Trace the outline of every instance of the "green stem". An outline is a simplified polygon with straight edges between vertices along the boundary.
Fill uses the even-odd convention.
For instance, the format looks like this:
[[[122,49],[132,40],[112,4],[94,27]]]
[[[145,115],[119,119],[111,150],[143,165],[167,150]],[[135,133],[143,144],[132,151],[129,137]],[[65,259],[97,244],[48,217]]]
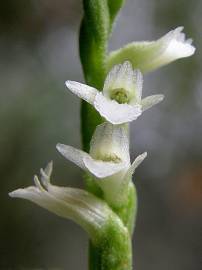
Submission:
[[[100,250],[97,246],[92,243],[92,241],[89,241],[89,270],[100,270],[101,268],[101,257]]]
[[[114,206],[112,205],[111,207],[116,214],[120,217],[124,224],[127,228],[131,236],[133,235],[136,220],[137,212],[137,194],[135,186],[131,181],[131,183],[129,186],[126,200],[119,206]]]
[[[100,45],[104,41],[97,40],[95,39],[91,30],[88,26],[85,17],[84,18],[81,24],[79,41],[80,47],[80,57],[82,64],[85,80],[87,84],[92,86],[100,90],[102,89],[104,80],[106,74],[105,67],[106,44]],[[89,147],[92,136],[96,126],[102,122],[102,118],[98,113],[91,105],[84,101],[82,101],[81,110],[81,125],[82,139],[83,147],[85,151],[89,151]]]
[[[124,0],[83,0],[84,14],[80,30],[79,43],[80,57],[86,83],[100,90],[103,88],[104,80],[106,76],[106,62],[108,41],[113,22],[117,14],[124,2]],[[132,270],[132,259],[131,236],[133,229],[135,208],[136,204],[136,197],[134,191],[134,187],[131,187],[128,200],[125,205],[118,209],[112,209],[122,218],[124,223],[114,224],[113,220],[106,226],[105,230],[96,242],[90,242],[89,247],[89,270]],[[101,117],[93,107],[85,102],[82,102],[81,109],[81,126],[83,149],[88,152],[92,136],[95,129],[103,120]],[[95,182],[90,176],[86,177],[86,185],[88,190],[97,196],[102,197],[102,192]]]
[[[89,270],[132,270],[132,249],[131,238],[129,233],[127,229],[123,224],[121,220],[114,214],[109,221],[104,227],[102,231],[95,242],[91,242],[90,245]]]
[[[122,6],[125,0],[83,0],[84,16],[81,23],[79,39],[79,52],[85,79],[86,83],[100,90],[103,88],[104,79],[105,79],[107,71],[107,55],[108,41],[111,31],[113,23],[118,12]],[[101,123],[103,120],[94,108],[90,105],[83,101],[81,107],[81,121],[82,141],[84,150],[87,151],[89,150],[89,146],[92,135],[97,125]]]

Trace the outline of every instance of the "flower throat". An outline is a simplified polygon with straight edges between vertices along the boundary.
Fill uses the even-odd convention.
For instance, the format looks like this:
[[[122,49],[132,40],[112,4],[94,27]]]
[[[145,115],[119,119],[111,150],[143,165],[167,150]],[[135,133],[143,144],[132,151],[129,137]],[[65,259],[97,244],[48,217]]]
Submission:
[[[119,104],[128,103],[129,100],[128,93],[124,88],[117,88],[113,89],[110,97],[112,100],[116,100]]]

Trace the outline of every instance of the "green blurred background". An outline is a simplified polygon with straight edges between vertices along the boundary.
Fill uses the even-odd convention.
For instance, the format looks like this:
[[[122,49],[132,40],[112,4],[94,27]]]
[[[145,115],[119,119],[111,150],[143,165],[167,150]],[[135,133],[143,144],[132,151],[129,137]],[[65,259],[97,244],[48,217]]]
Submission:
[[[50,160],[54,160],[53,182],[59,185],[83,187],[82,172],[59,155],[55,149],[56,142],[60,142],[80,147],[79,99],[66,90],[64,85],[65,79],[84,81],[78,55],[78,32],[82,14],[81,0],[62,0],[58,1],[48,0],[7,0],[0,3],[0,169],[1,186],[0,191],[1,218],[0,225],[0,270],[37,269],[87,269],[87,236],[82,229],[70,221],[61,219],[29,202],[21,200],[13,200],[8,197],[8,192],[20,187],[29,186],[32,182],[33,175]],[[202,42],[201,19],[202,1],[170,0],[127,0],[118,20],[110,41],[110,48],[115,49],[130,41],[156,39],[177,26],[183,25],[188,36],[193,38],[197,50],[194,56],[177,62],[145,76],[143,95],[154,93],[163,93],[166,97],[164,102],[147,112],[131,126],[131,157],[148,150],[148,158],[134,175],[139,197],[139,208],[137,224],[134,239],[134,270],[200,270],[202,263],[202,247],[201,243],[202,221],[202,88],[201,72],[202,68],[201,54]]]

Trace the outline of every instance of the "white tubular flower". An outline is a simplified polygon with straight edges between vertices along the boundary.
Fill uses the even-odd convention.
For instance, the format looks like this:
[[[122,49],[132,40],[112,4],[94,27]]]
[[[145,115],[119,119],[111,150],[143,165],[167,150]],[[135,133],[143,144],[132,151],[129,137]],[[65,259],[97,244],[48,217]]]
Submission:
[[[141,155],[136,158],[131,166],[130,160],[129,149],[129,141],[127,133],[125,126],[121,125],[113,125],[109,123],[103,123],[97,127],[91,141],[90,149],[90,153],[88,155],[86,152],[79,150],[67,145],[59,144],[57,146],[58,151],[66,158],[74,163],[87,172],[94,176],[95,180],[101,188],[107,201],[113,204],[121,202],[121,197],[124,197],[124,189],[128,187],[128,185],[137,166],[143,161],[147,154],[145,153]]]
[[[50,183],[50,178],[52,170],[52,162],[50,162],[45,169],[46,170],[41,169],[41,181],[39,181],[38,177],[34,175],[34,180],[35,186],[31,186],[27,188],[18,189],[8,194],[15,198],[20,198],[29,200],[61,217],[73,220],[78,224],[82,226],[90,235],[92,239],[97,231],[107,222],[111,211],[104,201],[101,200],[96,197],[88,192],[77,188],[61,187],[55,186]]]
[[[66,81],[66,85],[69,90],[84,100],[93,105],[100,114],[103,117],[109,122],[115,125],[120,124],[126,123],[137,119],[145,109],[149,108],[163,100],[163,95],[155,95],[147,98],[147,104],[145,107],[145,99],[142,99],[142,90],[143,80],[141,72],[138,70],[133,70],[131,63],[129,61],[125,61],[123,64],[115,65],[109,73],[105,81],[103,91],[101,92],[94,88],[87,85],[83,84],[73,81]]]
[[[107,65],[107,69],[110,70],[113,66],[123,62],[123,61],[128,60],[133,64],[133,68],[137,68],[144,72],[149,72],[174,61],[181,58],[188,57],[194,54],[196,48],[192,44],[192,39],[186,39],[185,35],[182,31],[184,27],[179,27],[169,32],[165,35],[159,39],[155,41],[151,41],[133,42],[129,44],[118,50],[114,51],[109,55]]]

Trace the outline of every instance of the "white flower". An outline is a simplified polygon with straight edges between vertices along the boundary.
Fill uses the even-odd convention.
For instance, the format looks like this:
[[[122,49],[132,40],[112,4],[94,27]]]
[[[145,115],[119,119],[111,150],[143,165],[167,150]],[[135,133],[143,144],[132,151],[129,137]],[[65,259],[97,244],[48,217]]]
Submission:
[[[194,54],[196,48],[192,44],[192,39],[186,39],[185,35],[182,31],[184,27],[179,27],[169,32],[165,35],[159,39],[155,41],[151,41],[133,42],[129,44],[118,50],[114,51],[109,55],[107,65],[107,69],[109,70],[115,65],[121,63],[126,60],[128,60],[133,64],[133,68],[137,68],[144,72],[149,72],[174,61],[181,58],[188,57]]]
[[[61,217],[71,219],[84,228],[90,235],[93,238],[95,234],[105,223],[108,219],[111,214],[111,211],[105,202],[86,191],[80,189],[67,187],[61,187],[55,186],[50,183],[50,178],[52,170],[52,162],[50,162],[45,169],[46,170],[41,169],[41,183],[36,175],[34,179],[35,186],[31,186],[26,188],[16,190],[8,194],[12,197],[26,199],[33,202],[42,207],[52,212]]]
[[[70,146],[61,144],[57,144],[57,148],[60,153],[66,158],[77,165],[84,170],[94,176],[97,183],[101,188],[107,201],[114,204],[120,203],[125,194],[124,192],[125,188],[127,189],[132,177],[132,175],[139,164],[143,161],[147,154],[148,153],[143,153],[142,155],[138,156],[132,164],[130,163],[129,146],[129,141],[128,136],[125,125],[113,125],[109,123],[103,123],[97,127],[91,141],[89,154],[83,151],[74,148]]]
[[[138,70],[133,70],[131,63],[126,60],[123,64],[115,65],[109,73],[105,81],[103,91],[101,92],[94,88],[87,85],[83,84],[73,81],[66,81],[66,86],[75,94],[84,100],[93,105],[100,114],[103,117],[109,122],[113,124],[120,124],[132,121],[136,119],[140,116],[143,111],[162,101],[164,95],[155,95],[142,99],[142,88],[143,80],[141,72]]]

